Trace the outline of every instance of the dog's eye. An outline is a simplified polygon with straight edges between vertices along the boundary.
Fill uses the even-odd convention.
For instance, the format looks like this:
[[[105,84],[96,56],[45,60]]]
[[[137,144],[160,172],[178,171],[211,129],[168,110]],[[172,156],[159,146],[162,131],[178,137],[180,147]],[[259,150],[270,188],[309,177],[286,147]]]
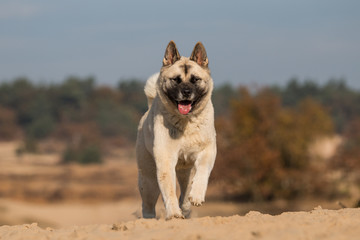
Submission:
[[[175,78],[170,78],[170,80],[175,82],[179,84],[180,82],[181,84],[181,80],[182,81],[180,76],[176,76]]]
[[[191,74],[190,82],[194,84],[199,81],[202,79],[196,76],[192,75]]]

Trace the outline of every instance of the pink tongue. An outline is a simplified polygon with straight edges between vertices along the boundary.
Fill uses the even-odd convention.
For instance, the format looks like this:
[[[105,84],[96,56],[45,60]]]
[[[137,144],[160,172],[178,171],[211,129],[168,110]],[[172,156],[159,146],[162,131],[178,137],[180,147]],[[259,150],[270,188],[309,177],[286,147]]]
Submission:
[[[185,115],[189,113],[191,109],[191,104],[184,105],[179,103],[178,105],[178,109],[181,114]]]

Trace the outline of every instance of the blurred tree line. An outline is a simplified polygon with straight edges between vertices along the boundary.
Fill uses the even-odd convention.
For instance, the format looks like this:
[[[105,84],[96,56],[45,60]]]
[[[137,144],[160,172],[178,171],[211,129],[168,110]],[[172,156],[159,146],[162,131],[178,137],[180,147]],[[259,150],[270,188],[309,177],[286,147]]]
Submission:
[[[291,198],[304,194],[331,194],[324,187],[326,180],[322,177],[324,169],[314,167],[309,156],[308,146],[319,136],[342,135],[345,140],[330,165],[335,168],[353,169],[360,168],[360,91],[351,89],[343,79],[333,79],[321,86],[310,80],[302,82],[296,79],[291,79],[286,86],[272,86],[252,91],[245,87],[237,87],[227,84],[216,87],[213,93],[213,101],[215,109],[218,149],[218,156],[212,176],[213,181],[221,181],[225,184],[223,189],[226,195],[241,199],[266,200],[277,198]],[[144,82],[137,79],[121,80],[115,88],[97,86],[94,77],[70,77],[60,84],[35,84],[27,78],[19,78],[0,84],[0,140],[24,139],[24,145],[19,151],[37,152],[37,142],[54,139],[65,143],[66,147],[62,154],[63,163],[77,162],[82,163],[100,163],[107,148],[133,145],[136,139],[137,126],[140,118],[147,109],[146,97],[143,92]]]
[[[143,90],[144,82],[134,79],[120,82],[116,88],[102,87],[97,87],[93,77],[80,78],[76,77],[69,77],[62,84],[41,85],[34,85],[28,78],[18,78],[12,81],[0,84],[0,140],[8,140],[22,138],[25,142],[23,151],[36,152],[36,143],[47,138],[54,138],[66,143],[67,147],[63,155],[63,162],[77,162],[84,163],[101,162],[101,158],[104,148],[103,140],[119,145],[135,141],[137,124],[142,113],[146,111],[147,105]]]
[[[274,86],[270,89],[281,97],[283,105],[291,107],[295,106],[298,102],[305,98],[311,98],[322,104],[330,114],[335,125],[336,131],[340,133],[344,132],[347,125],[353,120],[360,116],[360,92],[349,87],[344,79],[330,79],[327,83],[322,86],[311,80],[306,80],[301,83],[297,78],[292,78],[285,87]]]
[[[302,82],[296,79],[291,79],[285,87],[273,86],[250,92],[246,87],[232,88],[228,85],[223,86],[216,89],[213,96],[215,108],[217,115],[216,122],[218,149],[218,156],[212,176],[213,181],[222,181],[223,196],[245,200],[269,200],[279,198],[289,199],[308,195],[331,198],[347,193],[339,189],[336,181],[332,181],[326,173],[338,170],[347,171],[360,170],[360,91],[349,88],[343,79],[332,79],[325,84],[321,86],[310,80]],[[341,135],[344,140],[336,154],[323,165],[316,165],[311,157],[309,150],[310,145],[319,137],[334,136],[334,134]],[[356,185],[360,190],[360,181],[358,177]]]

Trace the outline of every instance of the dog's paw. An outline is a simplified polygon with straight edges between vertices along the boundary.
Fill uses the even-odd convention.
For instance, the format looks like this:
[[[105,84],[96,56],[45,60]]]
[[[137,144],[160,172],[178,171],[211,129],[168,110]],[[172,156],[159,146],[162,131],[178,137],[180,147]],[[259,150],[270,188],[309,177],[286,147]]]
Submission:
[[[173,214],[175,215],[168,216],[167,215],[166,220],[177,219],[185,219],[185,217],[181,214]]]
[[[195,187],[190,191],[189,196],[189,198],[188,198],[190,202],[193,206],[201,206],[205,201],[205,192],[204,190],[200,188],[195,188]]]
[[[204,204],[204,200],[203,200],[199,198],[189,197],[189,201],[190,201],[192,205],[198,207],[202,205],[203,202]]]
[[[196,181],[194,180],[189,193],[188,198],[190,202],[193,206],[200,206],[205,202],[206,184],[205,184],[201,181]]]
[[[175,219],[183,219],[185,218],[181,211],[179,207],[174,207],[173,209],[169,209],[166,214],[166,220]]]

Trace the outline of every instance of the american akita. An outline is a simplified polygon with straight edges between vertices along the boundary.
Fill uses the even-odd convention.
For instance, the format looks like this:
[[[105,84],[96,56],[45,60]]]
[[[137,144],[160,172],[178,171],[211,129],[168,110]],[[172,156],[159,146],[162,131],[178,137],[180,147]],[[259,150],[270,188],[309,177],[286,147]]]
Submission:
[[[214,124],[214,111],[211,99],[213,83],[208,66],[208,58],[203,44],[199,41],[195,46],[190,58],[180,56],[174,42],[170,41],[166,49],[160,73],[153,75],[148,79],[144,90],[148,100],[149,109],[144,115],[139,123],[136,147],[136,152],[138,167],[138,179],[139,189],[142,199],[142,212],[144,218],[152,218],[156,217],[155,206],[159,195],[161,192],[166,211],[166,219],[190,217],[191,205],[200,206],[204,202],[209,176],[214,165],[216,154],[216,136]],[[181,194],[179,202],[176,195],[176,177],[179,183]]]

